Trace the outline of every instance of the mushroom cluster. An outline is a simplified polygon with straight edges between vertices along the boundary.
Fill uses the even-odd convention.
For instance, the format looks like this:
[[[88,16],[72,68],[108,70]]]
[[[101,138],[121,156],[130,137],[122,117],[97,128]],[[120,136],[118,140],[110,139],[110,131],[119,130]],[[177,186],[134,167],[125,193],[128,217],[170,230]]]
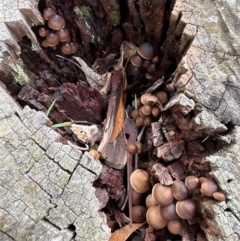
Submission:
[[[77,44],[73,42],[71,42],[71,38],[69,30],[65,27],[65,20],[62,16],[58,15],[54,9],[50,8],[45,8],[43,11],[42,15],[44,19],[47,23],[47,26],[41,26],[38,30],[38,35],[44,39],[41,42],[42,46],[45,47],[51,47],[55,48],[57,45],[61,45],[60,46],[62,53],[68,55],[77,52]]]
[[[158,56],[154,56],[154,49],[152,45],[150,43],[144,42],[139,46],[136,54],[131,57],[131,65],[130,72],[132,76],[136,77],[143,73],[145,74],[145,78],[150,80],[151,79],[152,79],[154,74],[156,70],[156,64],[160,63],[159,62],[159,58]]]
[[[162,105],[168,102],[168,96],[166,92],[164,91],[158,91],[154,93],[153,94],[148,92],[143,94],[140,98],[140,102],[139,99],[137,102],[139,103],[135,104],[133,100],[133,104],[135,108],[132,112],[132,118],[134,119],[136,127],[143,126],[150,126],[153,120],[155,120],[160,116],[161,112]]]
[[[165,185],[157,182],[153,187],[151,193],[146,196],[145,203],[146,207],[142,206],[143,193],[149,192],[151,188],[150,181],[150,176],[147,171],[140,169],[136,169],[132,174],[130,178],[130,182],[134,191],[133,194],[133,222],[142,222],[146,219],[149,225],[154,229],[162,229],[167,227],[170,232],[175,235],[180,234],[183,229],[183,220],[188,220],[196,216],[197,208],[197,199],[191,197],[193,192],[198,189],[199,189],[202,194],[206,196],[215,198],[217,200],[222,201],[226,200],[226,196],[222,192],[218,191],[218,185],[212,180],[204,177],[198,178],[194,176],[190,176],[186,177],[185,182],[181,180],[175,180],[172,185]],[[141,219],[135,219],[135,212],[142,214]],[[146,217],[143,217],[144,213]]]

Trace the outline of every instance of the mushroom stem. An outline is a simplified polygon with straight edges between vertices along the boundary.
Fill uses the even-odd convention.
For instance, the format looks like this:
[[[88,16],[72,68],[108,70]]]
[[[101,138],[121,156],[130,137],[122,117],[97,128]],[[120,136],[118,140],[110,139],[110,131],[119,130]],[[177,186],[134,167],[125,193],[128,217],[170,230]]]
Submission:
[[[128,158],[127,167],[127,179],[128,187],[127,185],[128,197],[128,204],[129,214],[130,224],[131,226],[133,222],[132,217],[132,204],[133,200],[132,199],[133,195],[133,191],[132,186],[130,182],[130,176],[132,173],[132,160],[133,156],[127,153]]]

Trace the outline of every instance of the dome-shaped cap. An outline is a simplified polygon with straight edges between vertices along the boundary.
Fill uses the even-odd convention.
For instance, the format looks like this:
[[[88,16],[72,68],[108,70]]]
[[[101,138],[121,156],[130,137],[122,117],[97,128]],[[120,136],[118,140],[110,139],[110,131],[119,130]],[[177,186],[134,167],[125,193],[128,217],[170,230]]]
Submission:
[[[65,21],[63,17],[59,15],[55,15],[51,17],[48,22],[48,26],[52,29],[55,30],[59,30],[65,27]]]
[[[150,177],[147,171],[146,171],[142,169],[138,169],[133,172],[132,173],[130,177],[130,182],[132,186],[133,189],[139,193],[143,193],[147,192],[150,188]]]
[[[196,202],[192,199],[184,199],[186,200],[178,201],[176,204],[176,211],[179,216],[184,219],[190,219],[194,217],[196,213],[197,205],[196,207]]]
[[[143,43],[139,46],[138,51],[138,53],[142,58],[147,59],[152,59],[154,55],[154,50],[153,46],[149,43],[145,42],[146,43]]]

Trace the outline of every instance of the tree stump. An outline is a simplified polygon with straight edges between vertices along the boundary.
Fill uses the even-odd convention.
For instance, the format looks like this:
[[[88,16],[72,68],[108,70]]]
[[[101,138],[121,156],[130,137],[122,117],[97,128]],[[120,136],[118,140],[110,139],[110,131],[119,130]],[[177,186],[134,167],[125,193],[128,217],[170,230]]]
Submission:
[[[171,98],[164,110],[171,113],[190,150],[192,145],[198,144],[199,149],[204,142],[209,143],[209,149],[202,152],[201,164],[210,164],[211,169],[210,176],[214,177],[222,191],[227,195],[227,200],[220,203],[202,196],[199,201],[201,218],[196,221],[204,232],[208,240],[239,240],[240,236],[239,169],[240,130],[239,93],[239,68],[240,42],[237,37],[239,4],[226,1],[187,2],[182,0],[168,2],[162,1],[127,1],[123,3],[119,1],[69,1],[64,9],[59,0],[45,1],[59,7],[59,11],[66,16],[68,27],[75,33],[77,28],[79,33],[72,36],[73,40],[81,38],[78,53],[90,66],[97,59],[105,58],[109,53],[117,53],[124,39],[137,45],[144,41],[151,41],[160,57],[158,76],[173,76],[165,82],[165,88],[171,93]],[[75,86],[74,81],[75,75],[80,78],[84,76],[69,64],[55,65],[56,55],[50,51],[50,56],[43,50],[33,28],[44,23],[40,12],[43,8],[43,1],[31,0],[12,0],[0,5],[0,80],[2,84],[0,91],[0,107],[1,129],[0,148],[2,159],[0,184],[1,188],[1,217],[0,234],[1,240],[87,240],[109,240],[110,230],[106,223],[106,215],[102,212],[92,184],[101,173],[102,165],[91,157],[88,152],[83,153],[68,145],[61,136],[50,127],[52,123],[43,112],[34,109],[46,111],[52,101],[52,89],[57,88],[56,92],[61,93],[65,86],[73,86],[63,93],[70,96]],[[61,121],[71,114],[65,111],[68,107],[59,93],[58,98],[59,109],[52,114],[52,120]],[[100,113],[106,110],[105,101],[95,92],[88,92],[86,87],[82,93],[95,96],[95,102],[102,103]],[[17,99],[20,89],[23,97],[20,102],[28,105],[22,109],[10,95]],[[182,240],[195,240],[197,238],[182,234]],[[96,120],[93,112],[89,119],[101,123],[103,116]],[[77,105],[72,100],[73,110],[77,117]],[[34,98],[25,100],[24,90]],[[65,70],[71,83],[59,84],[66,82]],[[36,67],[42,71],[40,77],[35,72]],[[85,103],[75,92],[79,103]],[[51,71],[43,71],[46,66],[50,66]],[[69,13],[74,8],[75,18]],[[202,240],[200,233],[196,240]]]

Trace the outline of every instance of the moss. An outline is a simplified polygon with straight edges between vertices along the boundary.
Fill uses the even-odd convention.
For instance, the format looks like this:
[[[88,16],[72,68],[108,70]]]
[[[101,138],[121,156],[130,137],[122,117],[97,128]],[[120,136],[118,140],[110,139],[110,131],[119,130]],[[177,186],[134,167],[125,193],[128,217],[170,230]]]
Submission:
[[[27,74],[24,71],[23,67],[21,65],[17,64],[10,64],[10,65],[15,72],[16,72],[14,78],[14,79],[18,84],[22,85],[27,84],[29,83],[29,79]]]
[[[120,23],[120,18],[121,20],[120,15],[120,11],[112,11],[110,15],[110,19],[114,26],[121,24]]]
[[[80,7],[80,11],[82,14],[82,16],[87,18],[92,19],[92,15],[90,11],[89,12],[89,8],[85,6],[81,6],[83,7]]]

